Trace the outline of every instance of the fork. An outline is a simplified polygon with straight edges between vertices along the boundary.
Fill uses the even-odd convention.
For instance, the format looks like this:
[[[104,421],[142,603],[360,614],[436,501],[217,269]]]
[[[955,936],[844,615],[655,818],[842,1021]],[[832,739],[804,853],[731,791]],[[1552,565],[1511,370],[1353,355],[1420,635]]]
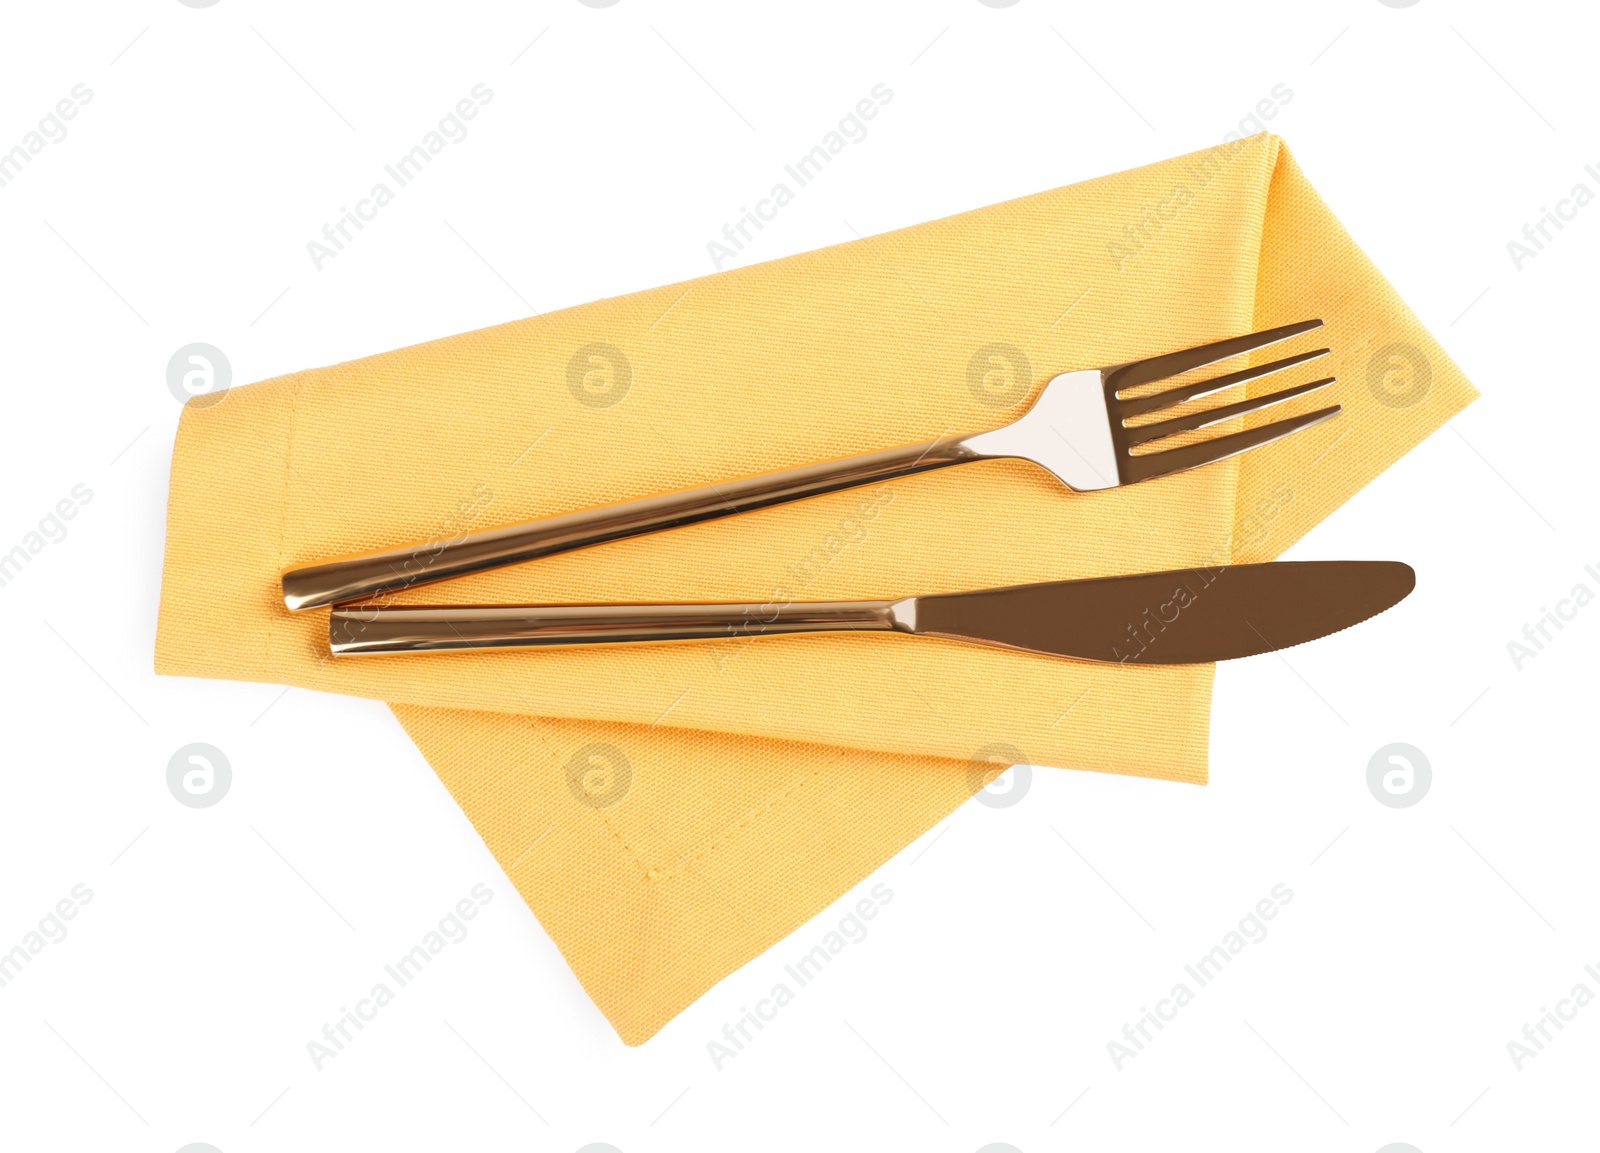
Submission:
[[[1337,415],[1342,407],[1334,405],[1210,439],[1164,448],[1156,443],[1313,392],[1336,382],[1332,376],[1196,412],[1140,423],[1133,420],[1327,355],[1325,347],[1207,379],[1131,396],[1132,390],[1304,334],[1324,323],[1313,319],[1108,367],[1066,372],[1049,379],[1032,405],[1014,421],[996,429],[787,470],[374,553],[355,555],[283,572],[282,595],[289,610],[302,610],[346,602],[577,549],[974,461],[1002,458],[1026,459],[1045,469],[1073,492],[1094,492],[1185,471],[1265,445]],[[1156,450],[1137,453],[1133,449],[1149,445]]]

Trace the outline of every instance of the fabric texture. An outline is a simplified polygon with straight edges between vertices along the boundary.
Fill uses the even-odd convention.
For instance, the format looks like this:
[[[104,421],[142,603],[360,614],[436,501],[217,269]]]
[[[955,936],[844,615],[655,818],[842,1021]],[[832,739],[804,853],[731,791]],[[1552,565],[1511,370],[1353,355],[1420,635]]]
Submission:
[[[1333,354],[1307,367],[1340,382],[1270,416],[1341,402],[1342,417],[1228,462],[1124,489],[1075,496],[1037,467],[1013,460],[970,464],[415,589],[394,604],[863,599],[1273,558],[1477,394],[1324,206],[1278,138],[1264,134],[1184,157],[859,241],[242,387],[186,406],[174,450],[156,662],[157,672],[283,683],[386,700],[623,1040],[638,1045],[721,978],[794,930],[969,797],[1009,761],[1205,782],[1212,668],[1102,666],[902,635],[791,636],[676,645],[330,659],[326,611],[286,612],[277,579],[291,567],[999,425],[1017,416],[1052,374],[1142,357],[1314,316],[1327,326],[1256,360],[1327,343]],[[1273,378],[1246,386],[1256,395],[1292,382]]]

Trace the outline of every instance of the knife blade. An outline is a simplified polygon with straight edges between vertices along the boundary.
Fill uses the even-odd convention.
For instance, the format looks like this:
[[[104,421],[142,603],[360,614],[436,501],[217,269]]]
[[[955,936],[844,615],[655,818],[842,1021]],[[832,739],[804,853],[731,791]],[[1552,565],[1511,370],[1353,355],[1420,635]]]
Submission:
[[[872,601],[694,604],[439,606],[345,606],[330,614],[330,651],[338,656],[580,644],[742,639],[807,632],[890,631],[1091,661],[1124,664],[1190,664],[1237,658],[1286,648],[1347,628],[1396,604],[1414,588],[1415,572],[1404,563],[1380,561],[1307,561],[1238,565],[1020,585],[1010,587]]]
[[[1395,605],[1414,589],[1415,574],[1407,564],[1383,561],[1314,561],[1253,564],[1036,584],[916,598],[916,633],[1111,663],[1173,664],[1206,663],[1255,655],[1297,645],[1350,627]]]

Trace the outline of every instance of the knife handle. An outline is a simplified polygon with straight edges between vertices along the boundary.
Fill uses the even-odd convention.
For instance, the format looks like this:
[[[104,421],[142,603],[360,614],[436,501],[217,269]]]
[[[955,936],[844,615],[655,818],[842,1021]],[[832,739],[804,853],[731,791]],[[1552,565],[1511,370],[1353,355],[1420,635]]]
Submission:
[[[352,606],[332,610],[328,637],[335,656],[558,645],[732,639],[778,634],[847,631],[914,631],[915,598],[876,601],[704,604],[661,604],[404,607]]]
[[[299,610],[341,603],[629,537],[687,525],[840,490],[901,477],[983,458],[961,438],[945,439],[757,476],[719,485],[687,490],[375,553],[350,556],[283,572],[280,583],[286,607]]]

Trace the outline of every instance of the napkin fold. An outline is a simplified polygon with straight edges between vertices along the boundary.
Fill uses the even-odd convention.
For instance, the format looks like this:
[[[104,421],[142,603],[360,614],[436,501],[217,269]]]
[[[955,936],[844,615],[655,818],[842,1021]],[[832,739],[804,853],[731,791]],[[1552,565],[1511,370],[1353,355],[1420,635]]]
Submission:
[[[1015,761],[1204,783],[1212,668],[1108,667],[898,635],[789,636],[682,645],[330,660],[326,611],[287,613],[277,583],[285,568],[988,427],[1012,420],[1054,373],[1115,363],[1316,316],[1332,355],[1312,367],[1340,383],[1248,424],[1338,401],[1342,417],[1225,463],[1125,489],[1075,497],[1033,465],[1003,460],[962,466],[412,590],[395,603],[823,600],[884,597],[1273,558],[1477,394],[1325,207],[1279,139],[1266,133],[1183,157],[851,243],[249,385],[186,405],[174,450],[156,660],[158,673],[275,682],[386,700],[624,1042],[638,1045],[717,981],[800,926]]]

